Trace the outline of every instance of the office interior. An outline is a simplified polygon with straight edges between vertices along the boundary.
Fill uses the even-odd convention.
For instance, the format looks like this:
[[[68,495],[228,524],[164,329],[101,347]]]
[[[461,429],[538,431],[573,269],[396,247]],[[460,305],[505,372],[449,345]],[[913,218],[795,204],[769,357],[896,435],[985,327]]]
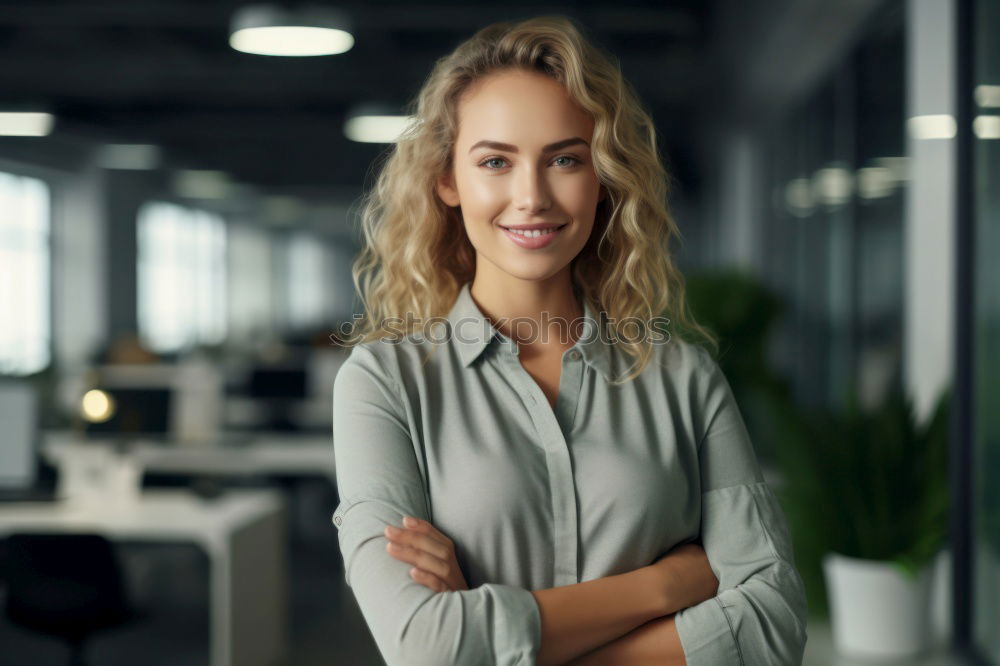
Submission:
[[[400,114],[437,59],[487,23],[556,12],[571,17],[614,56],[656,120],[660,149],[673,180],[670,205],[682,235],[675,249],[695,316],[720,336],[721,358],[764,470],[786,511],[811,610],[804,664],[1000,664],[1000,422],[995,398],[1000,384],[1000,86],[1000,5],[994,0],[690,0],[562,3],[280,2],[253,7],[238,1],[110,0],[99,3],[0,1],[0,632],[0,664],[384,664],[347,584],[331,516],[338,501],[331,432],[333,378],[349,352],[339,341],[360,312],[350,267],[361,246],[357,203],[406,118]],[[322,27],[330,39],[314,54],[302,38],[264,53],[239,31],[268,24]],[[862,563],[884,575],[865,590],[844,581]],[[872,616],[889,595],[907,602],[891,618]],[[98,589],[82,607],[80,588]]]

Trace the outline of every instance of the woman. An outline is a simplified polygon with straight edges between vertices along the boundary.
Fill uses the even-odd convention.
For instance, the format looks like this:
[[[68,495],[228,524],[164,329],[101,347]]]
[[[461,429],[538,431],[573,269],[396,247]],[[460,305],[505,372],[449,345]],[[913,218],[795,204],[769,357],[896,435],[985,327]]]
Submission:
[[[566,18],[542,18],[488,26],[439,62],[417,98],[414,122],[395,145],[363,210],[365,249],[353,268],[367,316],[334,386],[334,444],[340,503],[334,514],[347,578],[382,655],[389,664],[608,664],[654,660],[666,664],[800,664],[805,640],[805,600],[783,514],[763,478],[729,386],[712,357],[692,340],[711,338],[685,315],[682,280],[667,251],[674,224],[665,207],[666,177],[657,153],[652,121],[611,61],[589,44]],[[692,341],[665,334],[658,318],[665,313]]]

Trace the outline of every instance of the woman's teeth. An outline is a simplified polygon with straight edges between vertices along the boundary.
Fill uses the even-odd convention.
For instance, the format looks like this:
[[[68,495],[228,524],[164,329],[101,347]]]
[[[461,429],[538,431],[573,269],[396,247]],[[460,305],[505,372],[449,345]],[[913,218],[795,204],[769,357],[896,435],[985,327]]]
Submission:
[[[514,233],[527,237],[536,237],[549,234],[557,231],[560,227],[555,227],[542,230],[527,230],[527,231],[512,229],[508,228],[508,230]]]

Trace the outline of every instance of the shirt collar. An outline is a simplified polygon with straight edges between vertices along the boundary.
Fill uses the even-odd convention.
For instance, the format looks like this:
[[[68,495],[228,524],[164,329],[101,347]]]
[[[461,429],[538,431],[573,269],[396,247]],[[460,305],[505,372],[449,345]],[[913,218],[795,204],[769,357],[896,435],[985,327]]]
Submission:
[[[466,282],[461,288],[454,304],[447,317],[463,366],[468,368],[494,341],[503,348],[504,353],[516,355],[517,349],[514,341],[495,328],[478,307],[471,295],[471,282]],[[584,326],[580,329],[581,335],[573,348],[580,350],[584,360],[609,381],[611,347],[612,343],[608,342],[605,335],[598,334],[599,320],[589,302],[583,298]]]

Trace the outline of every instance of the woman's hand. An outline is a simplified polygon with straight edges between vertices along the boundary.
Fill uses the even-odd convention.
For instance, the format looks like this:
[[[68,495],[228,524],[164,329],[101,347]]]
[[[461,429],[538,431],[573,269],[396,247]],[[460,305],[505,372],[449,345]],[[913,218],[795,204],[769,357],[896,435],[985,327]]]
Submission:
[[[660,573],[662,584],[666,592],[667,603],[664,614],[673,613],[717,596],[719,582],[700,543],[688,542],[675,547],[651,566]]]
[[[393,557],[413,565],[410,574],[415,581],[437,592],[461,590],[467,590],[468,587],[456,558],[453,542],[430,523],[426,521],[407,516],[402,527],[398,528],[392,526],[386,527],[385,535],[389,540],[387,550]]]

